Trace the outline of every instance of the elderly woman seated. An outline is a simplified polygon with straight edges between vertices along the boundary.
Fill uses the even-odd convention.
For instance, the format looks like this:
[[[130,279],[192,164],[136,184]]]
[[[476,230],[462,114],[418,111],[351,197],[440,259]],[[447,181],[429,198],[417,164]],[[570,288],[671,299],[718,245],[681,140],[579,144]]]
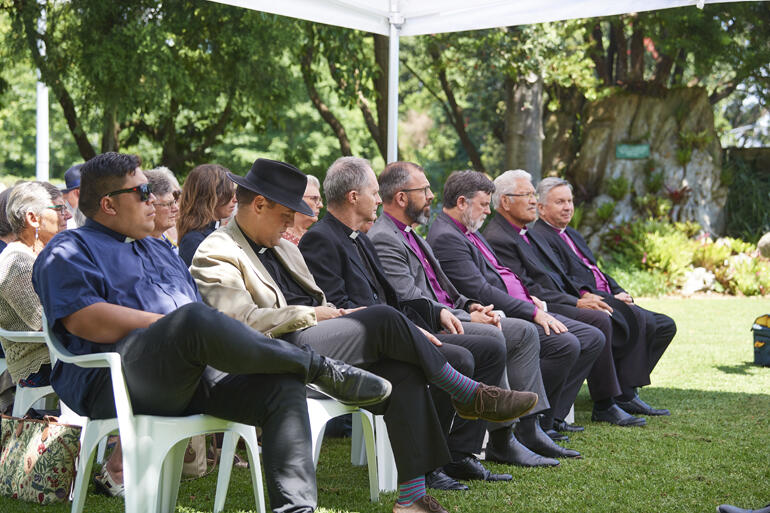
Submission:
[[[298,245],[301,238],[314,223],[318,221],[318,216],[323,205],[322,198],[320,192],[320,184],[319,179],[312,175],[308,175],[306,188],[302,198],[311,208],[314,214],[312,217],[306,215],[296,211],[294,218],[294,223],[282,235],[283,238],[297,245]]]
[[[31,284],[32,268],[37,255],[56,233],[66,228],[67,221],[71,216],[66,208],[60,191],[48,182],[26,182],[15,185],[8,198],[6,208],[7,220],[17,240],[10,243],[0,255],[0,328],[11,331],[41,331],[41,304]],[[51,368],[48,350],[44,344],[17,343],[0,338],[5,353],[8,369],[14,382],[22,386],[44,386],[49,384]]]
[[[179,211],[178,203],[181,193],[178,183],[169,169],[163,167],[144,171],[155,197],[155,229],[151,236],[166,241],[178,254],[178,247],[175,241],[176,237],[176,224]],[[169,235],[169,230],[173,230],[173,237]]]

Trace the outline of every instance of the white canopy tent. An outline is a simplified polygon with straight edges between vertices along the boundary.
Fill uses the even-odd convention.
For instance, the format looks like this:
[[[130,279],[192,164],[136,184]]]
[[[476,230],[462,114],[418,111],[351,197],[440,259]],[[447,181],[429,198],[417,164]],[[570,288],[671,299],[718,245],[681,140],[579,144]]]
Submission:
[[[701,9],[705,3],[734,2],[742,0],[540,0],[536,2],[519,0],[210,0],[221,3],[322,23],[350,28],[390,36],[389,55],[387,161],[391,162],[397,159],[398,82],[399,52],[399,37],[470,30],[582,18],[605,16],[694,5]]]

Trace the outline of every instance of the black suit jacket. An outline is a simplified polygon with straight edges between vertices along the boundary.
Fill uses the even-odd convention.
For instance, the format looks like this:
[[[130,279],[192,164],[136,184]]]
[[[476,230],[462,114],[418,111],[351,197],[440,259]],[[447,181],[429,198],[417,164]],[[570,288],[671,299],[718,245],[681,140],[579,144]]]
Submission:
[[[587,290],[597,293],[595,278],[591,270],[559,236],[558,231],[546,223],[542,219],[538,219],[531,227],[531,231],[543,242],[549,246],[559,259],[561,266],[561,270],[565,277],[581,290]],[[567,227],[566,232],[575,245],[592,264],[596,266],[596,259],[582,236],[574,229]],[[613,295],[624,291],[610,275],[604,273]]]
[[[483,304],[494,304],[495,308],[501,310],[509,317],[514,317],[532,321],[535,311],[535,306],[529,302],[511,297],[500,274],[484,257],[482,253],[468,239],[448,215],[441,212],[431,225],[427,239],[440,263],[441,267],[460,293],[468,297],[476,298]],[[477,233],[482,242],[494,253],[481,235]]]
[[[365,234],[357,232],[356,239],[368,256],[375,276],[371,277],[366,265],[361,259],[354,240],[350,236],[354,231],[327,212],[323,219],[316,223],[300,240],[299,248],[317,284],[326,295],[327,300],[339,308],[353,308],[378,304],[387,304],[401,311],[414,322],[420,326],[434,332],[441,330],[439,317],[441,309],[425,299],[407,301],[403,301],[390,283],[377,256],[373,245]],[[385,298],[379,298],[373,278],[377,280],[385,293]]]
[[[497,213],[489,222],[484,230],[484,236],[494,251],[499,263],[509,268],[520,278],[531,294],[548,303],[563,304],[573,306],[577,304],[578,296],[567,292],[562,278],[557,272],[547,269],[538,254],[538,249],[532,245],[532,234],[528,233],[529,244],[507,220]]]

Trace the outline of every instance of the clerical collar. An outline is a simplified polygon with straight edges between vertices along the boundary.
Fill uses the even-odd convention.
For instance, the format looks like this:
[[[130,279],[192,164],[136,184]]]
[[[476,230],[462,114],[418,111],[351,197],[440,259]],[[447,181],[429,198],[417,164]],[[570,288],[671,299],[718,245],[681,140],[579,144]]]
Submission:
[[[402,222],[385,211],[384,214],[388,216],[393,222],[399,230],[408,233],[412,231],[412,227]]]
[[[356,240],[360,232],[356,231],[351,231],[350,235],[349,233],[349,238],[353,240]]]
[[[566,231],[566,227],[561,229],[553,225],[542,218],[540,218],[543,222],[561,234],[565,232]]]
[[[527,229],[526,226],[522,228],[510,221],[511,220],[506,219],[507,222],[522,236],[523,236],[527,233]]]

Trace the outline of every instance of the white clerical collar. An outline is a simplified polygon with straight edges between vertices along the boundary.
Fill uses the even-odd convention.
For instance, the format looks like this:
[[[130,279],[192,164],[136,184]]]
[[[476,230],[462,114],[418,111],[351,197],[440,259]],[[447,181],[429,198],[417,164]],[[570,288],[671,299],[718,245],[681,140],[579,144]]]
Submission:
[[[352,231],[349,235],[349,238],[353,239],[351,240],[356,240],[360,232],[356,231]]]
[[[129,237],[126,236],[124,240],[122,241],[125,243],[132,243],[137,240],[136,239]]]
[[[566,229],[566,227],[561,229],[553,225],[542,218],[540,218],[542,221],[552,228],[557,231],[561,234],[565,233]]]
[[[259,254],[264,254],[266,252],[268,248],[267,247],[263,247],[259,250]]]

